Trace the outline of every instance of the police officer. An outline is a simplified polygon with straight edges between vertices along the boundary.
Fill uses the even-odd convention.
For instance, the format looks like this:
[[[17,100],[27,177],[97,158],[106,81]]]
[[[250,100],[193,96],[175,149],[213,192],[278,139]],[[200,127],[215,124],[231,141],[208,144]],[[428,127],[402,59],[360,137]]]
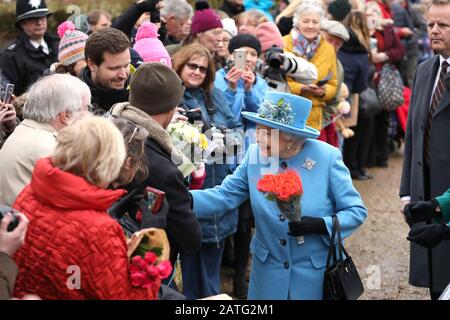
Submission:
[[[19,35],[15,42],[4,51],[0,57],[0,69],[8,80],[16,86],[14,92],[16,96],[20,95],[26,91],[29,86],[42,76],[44,71],[50,67],[52,63],[56,62],[58,57],[58,50],[59,38],[55,35],[47,34],[47,17],[52,14],[46,6],[45,0],[17,0],[16,5],[16,26],[20,31]]]

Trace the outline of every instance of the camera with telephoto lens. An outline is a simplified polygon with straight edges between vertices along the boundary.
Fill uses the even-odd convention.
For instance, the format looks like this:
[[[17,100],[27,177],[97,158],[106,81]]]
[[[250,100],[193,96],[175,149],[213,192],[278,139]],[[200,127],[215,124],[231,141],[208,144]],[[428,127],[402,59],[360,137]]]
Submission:
[[[8,232],[10,232],[14,230],[17,226],[19,224],[19,220],[17,216],[18,211],[10,207],[0,205],[0,223],[4,217],[9,213],[11,213],[12,216],[11,221],[8,226],[7,229]]]
[[[270,68],[275,69],[281,69],[285,61],[285,57],[284,54],[283,49],[275,46],[273,46],[266,51],[265,56],[266,63],[268,64]]]

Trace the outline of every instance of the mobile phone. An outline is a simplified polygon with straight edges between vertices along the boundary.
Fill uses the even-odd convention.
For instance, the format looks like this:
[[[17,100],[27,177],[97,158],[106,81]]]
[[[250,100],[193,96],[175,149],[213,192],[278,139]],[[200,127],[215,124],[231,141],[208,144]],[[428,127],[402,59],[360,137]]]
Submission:
[[[5,89],[1,98],[2,102],[6,103],[4,104],[9,104],[11,101],[12,96],[14,92],[14,85],[12,84],[7,84]]]
[[[18,211],[10,207],[4,206],[0,206],[0,221],[5,217],[7,213],[11,213],[12,215],[12,219],[7,228],[7,231],[10,232],[14,230],[17,226],[19,224],[19,220],[16,214]]]
[[[161,208],[162,207],[165,196],[165,192],[162,191],[155,188],[150,187],[146,187],[145,190],[144,194],[144,198],[147,203],[149,209],[153,214],[157,214]]]
[[[234,64],[236,68],[240,69],[241,70],[245,70],[246,60],[246,53],[247,53],[245,49],[236,49],[233,53]]]
[[[332,74],[330,73],[328,73],[328,74],[324,79],[320,80],[315,84],[320,87],[321,87],[325,85],[331,78]]]

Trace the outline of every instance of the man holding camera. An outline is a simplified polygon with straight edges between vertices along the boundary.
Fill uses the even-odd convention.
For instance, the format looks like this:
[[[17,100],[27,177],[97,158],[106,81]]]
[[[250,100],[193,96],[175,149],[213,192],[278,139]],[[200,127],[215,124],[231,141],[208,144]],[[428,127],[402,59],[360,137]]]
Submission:
[[[45,70],[49,69],[52,64],[58,60],[58,51],[59,39],[57,36],[47,33],[47,17],[52,14],[47,7],[44,0],[35,1],[23,0],[17,0],[16,7],[16,26],[20,31],[19,35],[15,42],[4,51],[0,58],[0,69],[8,80],[15,85],[14,94],[18,96],[25,92],[32,83],[42,76]]]
[[[290,93],[286,78],[287,76],[297,81],[304,83],[311,83],[316,81],[318,77],[317,69],[315,65],[300,57],[288,52],[284,52],[283,47],[284,46],[281,34],[274,22],[266,22],[259,25],[256,30],[257,37],[261,43],[261,56],[263,61],[257,67],[257,71],[261,74],[268,84],[271,90],[273,90]]]

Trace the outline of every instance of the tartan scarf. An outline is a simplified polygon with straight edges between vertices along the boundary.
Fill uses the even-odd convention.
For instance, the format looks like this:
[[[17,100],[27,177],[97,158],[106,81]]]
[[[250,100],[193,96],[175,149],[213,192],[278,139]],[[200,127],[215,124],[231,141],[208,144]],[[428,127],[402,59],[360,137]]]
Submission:
[[[293,42],[293,49],[294,53],[307,59],[308,61],[312,59],[315,54],[320,43],[321,38],[320,34],[311,42],[306,39],[298,30],[297,28],[294,28],[291,33],[291,35]]]

